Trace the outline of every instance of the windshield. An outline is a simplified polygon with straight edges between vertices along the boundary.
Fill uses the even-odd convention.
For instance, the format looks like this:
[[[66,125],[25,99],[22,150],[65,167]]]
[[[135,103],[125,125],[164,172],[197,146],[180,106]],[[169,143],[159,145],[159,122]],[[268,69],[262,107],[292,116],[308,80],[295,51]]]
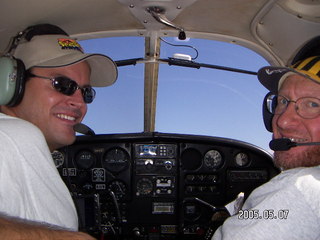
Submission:
[[[171,133],[196,134],[231,138],[251,143],[268,150],[271,134],[265,130],[263,123],[261,105],[267,91],[258,81],[256,76],[252,75],[208,68],[202,68],[198,69],[160,64],[159,73],[155,131]],[[83,122],[89,126],[98,134],[143,132],[144,122],[144,65],[139,63],[134,65],[118,67],[119,74],[117,82],[112,87],[102,88],[96,88],[97,96],[93,103],[88,106],[88,113]],[[216,65],[247,70],[256,72],[260,67],[268,65],[267,61],[253,51],[235,44],[201,39],[189,39],[185,41],[181,41],[174,38],[166,38],[161,43],[161,59],[167,59],[178,53],[188,55],[196,62]],[[86,40],[80,42],[86,52],[106,54],[116,61],[133,58],[144,58],[144,37],[118,37],[111,38]],[[166,42],[176,45],[188,45],[193,47],[180,47],[171,45]]]

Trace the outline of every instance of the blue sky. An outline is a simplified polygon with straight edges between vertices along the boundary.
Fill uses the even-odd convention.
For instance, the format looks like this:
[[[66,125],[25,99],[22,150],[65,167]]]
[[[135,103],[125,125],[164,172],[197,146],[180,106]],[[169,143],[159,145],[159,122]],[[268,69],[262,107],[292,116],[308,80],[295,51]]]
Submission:
[[[268,145],[272,135],[264,128],[261,111],[262,100],[268,91],[259,84],[256,76],[203,68],[199,69],[171,66],[161,63],[160,68],[156,120],[156,132],[195,134],[232,138],[251,143],[268,150]],[[117,81],[113,86],[105,88],[97,88],[97,96],[95,100],[90,106],[84,123],[88,125],[98,134],[143,132],[143,89],[144,83],[143,75],[144,71],[143,64],[138,64],[134,66],[119,67],[119,76]],[[238,45],[214,41],[193,39],[186,42],[176,41],[173,37],[165,39],[175,44],[188,44],[196,48],[200,52],[196,62],[211,64],[256,71],[263,66],[269,65],[262,57],[252,51]],[[119,38],[99,39],[80,42],[86,52],[106,54],[115,60],[144,57],[144,38],[135,37]],[[174,53],[190,54],[193,58],[196,54],[192,48],[176,47],[161,42],[161,58],[172,57]]]

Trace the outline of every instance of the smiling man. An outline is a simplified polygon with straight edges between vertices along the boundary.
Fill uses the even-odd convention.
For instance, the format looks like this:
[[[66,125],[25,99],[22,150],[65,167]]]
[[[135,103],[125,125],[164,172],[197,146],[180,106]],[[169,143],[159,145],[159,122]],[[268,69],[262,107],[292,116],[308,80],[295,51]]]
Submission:
[[[320,75],[320,57],[311,57],[295,65],[293,69],[268,67],[260,70],[260,80],[263,85],[271,91],[271,94],[266,98],[268,110],[273,116],[272,123],[273,139],[288,139],[299,144],[316,142],[320,142]],[[274,156],[275,165],[284,170],[301,167],[311,167],[320,165],[320,147],[316,145],[306,145],[304,146],[294,147],[285,151],[275,151]]]
[[[50,152],[58,148],[71,144],[75,141],[75,135],[74,126],[82,121],[87,111],[87,104],[93,102],[95,95],[95,91],[92,86],[102,87],[112,85],[117,77],[117,71],[115,63],[108,57],[100,54],[85,54],[76,40],[71,38],[61,29],[52,25],[45,24],[30,27],[16,36],[10,45],[8,53],[0,58],[1,68],[5,73],[13,65],[14,72],[7,74],[0,74],[1,95],[0,100],[0,216],[0,239],[93,239],[89,236],[78,232],[78,222],[77,213],[69,192],[54,165]],[[13,91],[9,90],[13,81],[15,85]]]
[[[60,147],[69,145],[75,141],[75,133],[73,129],[74,125],[81,122],[87,111],[87,106],[80,90],[76,90],[73,94],[69,96],[62,94],[58,91],[52,85],[62,77],[72,79],[76,79],[75,83],[81,86],[89,86],[90,82],[90,70],[89,65],[85,62],[81,62],[76,64],[64,67],[56,68],[39,68],[35,67],[30,70],[27,74],[28,79],[25,88],[25,93],[21,103],[13,107],[3,107],[3,112],[9,115],[21,118],[32,123],[40,128],[45,137],[50,150],[52,151]]]
[[[319,224],[320,220],[320,202],[319,198],[320,192],[320,148],[318,144],[320,140],[320,56],[313,56],[298,62],[290,68],[280,67],[266,67],[259,70],[258,77],[260,81],[270,92],[266,97],[264,104],[268,111],[264,116],[267,129],[273,131],[273,138],[280,142],[274,142],[273,146],[275,151],[274,158],[275,165],[283,171],[267,183],[254,190],[247,199],[238,214],[227,219],[224,223],[215,233],[213,240],[222,239],[226,240],[249,239],[280,239],[284,240],[301,239],[315,240],[320,238]]]

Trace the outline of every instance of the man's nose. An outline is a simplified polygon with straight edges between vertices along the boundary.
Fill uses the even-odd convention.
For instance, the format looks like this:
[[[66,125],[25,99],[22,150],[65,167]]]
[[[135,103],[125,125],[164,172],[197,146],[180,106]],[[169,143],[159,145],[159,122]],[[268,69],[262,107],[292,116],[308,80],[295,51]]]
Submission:
[[[298,124],[300,116],[298,115],[295,102],[289,102],[284,112],[279,115],[275,115],[276,121],[277,126],[284,129],[285,128],[292,127],[290,126],[296,127],[296,124]]]
[[[78,89],[73,93],[75,94],[70,95],[68,98],[68,104],[75,107],[79,107],[79,108],[87,104],[84,101],[83,96],[81,90],[82,89]]]

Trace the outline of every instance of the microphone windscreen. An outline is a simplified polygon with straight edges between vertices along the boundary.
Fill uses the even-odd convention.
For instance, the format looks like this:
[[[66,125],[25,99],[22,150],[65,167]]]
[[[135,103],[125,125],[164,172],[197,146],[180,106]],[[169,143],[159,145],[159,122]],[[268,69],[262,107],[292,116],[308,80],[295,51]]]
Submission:
[[[89,135],[94,136],[95,134],[93,130],[86,125],[81,123],[77,123],[79,124],[75,124],[73,128],[74,130],[75,131],[82,134],[87,135]]]
[[[296,145],[288,138],[280,138],[278,139],[274,139],[270,141],[269,145],[270,149],[274,150],[275,151],[285,151]]]

